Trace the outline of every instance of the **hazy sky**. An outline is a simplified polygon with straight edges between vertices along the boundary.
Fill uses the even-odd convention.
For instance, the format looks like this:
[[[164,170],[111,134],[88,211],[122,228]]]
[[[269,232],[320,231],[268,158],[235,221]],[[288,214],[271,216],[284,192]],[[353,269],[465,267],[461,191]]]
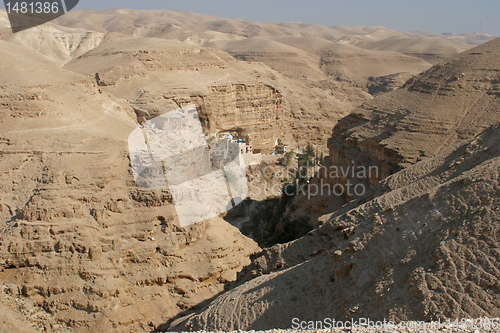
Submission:
[[[81,0],[76,9],[96,9],[123,8],[146,9],[162,9],[176,11],[188,11],[228,18],[239,18],[264,22],[284,22],[297,21],[307,23],[314,23],[331,26],[340,25],[380,25],[399,30],[413,31],[420,30],[439,33],[452,32],[460,34],[470,32],[479,32],[482,20],[482,31],[500,37],[500,0],[344,0],[251,0],[247,1],[229,0],[124,0]]]

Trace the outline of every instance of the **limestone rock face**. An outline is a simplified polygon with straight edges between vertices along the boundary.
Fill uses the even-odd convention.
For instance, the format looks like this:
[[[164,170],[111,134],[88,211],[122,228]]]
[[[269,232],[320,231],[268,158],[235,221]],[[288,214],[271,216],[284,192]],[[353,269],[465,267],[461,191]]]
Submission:
[[[179,313],[222,291],[226,283],[236,279],[236,273],[249,262],[249,255],[258,250],[257,245],[219,217],[185,228],[180,228],[170,192],[166,190],[148,190],[136,187],[130,163],[127,138],[138,125],[136,112],[125,100],[104,93],[93,77],[89,77],[62,69],[50,59],[13,44],[0,41],[0,75],[3,83],[0,87],[0,120],[2,128],[0,143],[0,278],[2,282],[2,305],[12,310],[14,299],[26,303],[27,312],[33,313],[41,309],[50,315],[50,320],[35,320],[33,316],[16,311],[26,321],[36,324],[38,329],[64,331],[64,327],[76,332],[149,331]]]
[[[201,115],[209,125],[207,128],[211,134],[217,130],[222,131],[234,131],[238,132],[241,138],[245,138],[248,133],[252,136],[254,149],[258,149],[265,153],[272,153],[274,149],[275,139],[284,136],[284,122],[283,97],[281,93],[271,86],[263,84],[230,84],[219,86],[212,86],[210,94],[194,99]]]
[[[265,83],[250,82],[248,83],[230,83],[210,86],[207,92],[198,94],[175,96],[170,97],[178,106],[186,106],[192,104],[196,106],[204,129],[207,135],[214,135],[219,132],[228,132],[238,134],[240,138],[245,139],[248,133],[252,138],[253,148],[267,154],[274,152],[275,138],[284,138],[288,123],[285,119],[283,96],[277,89]],[[140,103],[134,105],[139,123],[151,119],[162,113],[162,109],[152,103],[145,104],[144,98]]]
[[[363,166],[368,168],[372,166],[377,167],[378,172],[372,176],[369,180],[370,185],[373,185],[392,174],[400,170],[399,164],[403,160],[396,150],[387,149],[379,142],[378,138],[370,138],[363,140],[359,140],[350,136],[351,132],[348,132],[349,127],[365,120],[361,115],[350,115],[343,119],[335,126],[333,136],[328,142],[328,146],[330,150],[330,155],[325,158],[325,166],[330,167],[338,166],[349,167]],[[343,177],[345,182],[349,177]]]

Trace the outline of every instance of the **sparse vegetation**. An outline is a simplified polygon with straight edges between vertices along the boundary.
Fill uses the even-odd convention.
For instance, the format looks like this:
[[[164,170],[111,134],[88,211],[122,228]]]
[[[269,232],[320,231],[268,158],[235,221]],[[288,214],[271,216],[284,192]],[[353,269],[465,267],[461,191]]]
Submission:
[[[316,154],[314,148],[311,144],[308,144],[305,149],[303,154],[297,154],[298,158],[298,174],[296,178],[299,182],[299,184],[304,184],[312,176],[310,172],[310,168],[315,166],[317,162]]]
[[[296,155],[294,151],[290,151],[286,153],[283,159],[283,164],[286,166],[290,166],[290,165],[292,161],[294,156]]]
[[[267,207],[260,217],[267,223],[259,230],[256,240],[261,247],[268,247],[280,243],[286,243],[301,237],[308,233],[312,228],[310,224],[305,219],[297,220],[291,220],[290,217],[285,215],[287,208],[291,208],[291,204],[296,192],[296,184],[289,184],[284,185],[281,197],[268,197],[266,200]]]

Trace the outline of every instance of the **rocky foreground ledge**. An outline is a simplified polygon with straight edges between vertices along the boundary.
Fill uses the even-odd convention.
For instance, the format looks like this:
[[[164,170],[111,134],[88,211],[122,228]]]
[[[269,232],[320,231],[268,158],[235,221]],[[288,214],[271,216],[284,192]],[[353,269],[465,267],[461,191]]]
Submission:
[[[355,328],[324,329],[310,330],[277,329],[262,331],[257,331],[253,330],[249,331],[234,331],[230,333],[336,333],[345,332],[358,333],[371,332],[375,333],[396,332],[404,333],[417,332],[421,333],[444,332],[450,333],[457,332],[472,332],[476,333],[491,332],[500,332],[500,325],[498,319],[489,320],[489,327],[488,324],[488,318],[485,323],[484,321],[473,322],[471,319],[464,322],[454,323],[440,323],[436,322],[432,323],[412,322],[407,322],[393,327],[385,326],[387,327],[362,326]],[[193,333],[219,333],[221,332],[202,331],[190,332]],[[162,333],[169,333],[167,332],[159,332]]]

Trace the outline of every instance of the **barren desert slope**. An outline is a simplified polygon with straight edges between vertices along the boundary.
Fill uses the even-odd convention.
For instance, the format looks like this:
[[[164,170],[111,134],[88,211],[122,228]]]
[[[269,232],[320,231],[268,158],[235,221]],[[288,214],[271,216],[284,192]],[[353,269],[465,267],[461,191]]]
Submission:
[[[498,228],[500,183],[498,74],[500,63],[500,38],[461,54],[446,64],[436,66],[407,83],[405,87],[366,104],[344,119],[335,127],[332,140],[342,146],[362,163],[370,163],[369,157],[390,147],[408,158],[398,162],[403,169],[382,180],[365,196],[320,219],[324,224],[303,238],[264,250],[255,256],[252,263],[240,275],[242,284],[219,296],[208,305],[171,323],[170,330],[257,330],[271,327],[290,328],[292,317],[303,320],[367,318],[374,320],[432,320],[454,318],[499,317],[500,269]],[[366,150],[371,141],[379,141],[383,149]],[[404,109],[404,117],[393,123],[386,121],[400,112]],[[416,151],[423,153],[420,161],[409,158]],[[450,103],[449,109],[444,107],[444,99]]]

